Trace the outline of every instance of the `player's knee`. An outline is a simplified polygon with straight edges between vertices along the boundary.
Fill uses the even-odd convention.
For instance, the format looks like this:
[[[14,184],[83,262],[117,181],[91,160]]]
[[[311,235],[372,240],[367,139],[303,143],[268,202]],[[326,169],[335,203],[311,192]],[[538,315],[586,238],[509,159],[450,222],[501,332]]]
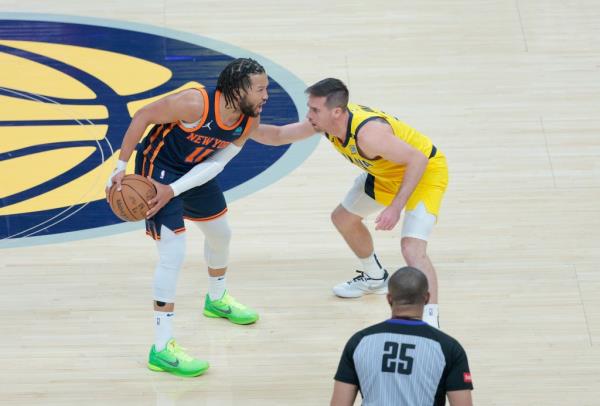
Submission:
[[[406,237],[401,239],[401,248],[402,254],[408,266],[415,266],[421,262],[425,258],[426,254],[426,242],[422,240],[411,238]]]
[[[159,254],[159,259],[154,276],[154,299],[158,302],[165,302],[169,303],[174,302],[178,277],[185,255],[185,234],[176,234],[167,228],[163,226],[161,230],[161,240],[157,241],[157,245]]]
[[[205,236],[205,241],[204,254],[207,265],[211,268],[217,269],[226,267],[228,263],[229,253],[229,248],[232,232],[225,216],[224,216],[212,221],[198,224]]]
[[[330,216],[332,223],[337,226],[341,223],[342,223],[342,214],[340,213],[339,206],[337,208],[333,210]]]
[[[219,218],[208,222],[197,223],[203,232],[206,241],[212,248],[217,249],[224,246],[228,247],[231,240],[232,232],[225,215]]]
[[[331,220],[334,225],[338,228],[343,228],[353,224],[361,221],[361,218],[351,213],[347,210],[341,205],[338,205],[331,214]]]

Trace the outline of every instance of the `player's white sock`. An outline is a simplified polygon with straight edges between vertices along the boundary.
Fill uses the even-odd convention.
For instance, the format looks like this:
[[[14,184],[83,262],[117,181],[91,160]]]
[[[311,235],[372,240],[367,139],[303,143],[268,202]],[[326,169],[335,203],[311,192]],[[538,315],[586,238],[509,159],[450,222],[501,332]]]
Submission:
[[[369,257],[365,258],[359,258],[362,264],[363,271],[369,276],[374,279],[379,279],[383,278],[384,274],[384,270],[379,262],[375,253],[373,252]]]
[[[211,300],[216,300],[220,299],[223,295],[226,289],[226,280],[225,275],[221,275],[223,276],[213,277],[209,276],[209,296]]]
[[[174,312],[163,312],[155,311],[155,351],[161,351],[165,348],[167,343],[172,337],[172,321],[174,317]]]
[[[433,327],[440,329],[439,328],[439,309],[437,304],[428,304],[424,306],[423,317],[423,321],[424,321]]]

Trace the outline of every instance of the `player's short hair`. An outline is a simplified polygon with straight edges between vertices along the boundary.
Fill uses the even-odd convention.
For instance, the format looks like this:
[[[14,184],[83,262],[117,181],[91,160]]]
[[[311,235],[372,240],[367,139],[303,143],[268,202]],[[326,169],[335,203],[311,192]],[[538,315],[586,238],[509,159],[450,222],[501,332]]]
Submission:
[[[265,74],[265,68],[255,60],[248,58],[237,58],[228,64],[221,72],[218,79],[216,88],[225,98],[226,106],[233,106],[242,98],[242,93],[251,87],[250,75]]]
[[[326,97],[325,105],[330,109],[337,107],[339,107],[346,110],[349,98],[349,92],[347,87],[341,80],[334,78],[326,78],[314,84],[306,89],[305,93],[315,97]]]
[[[416,268],[407,266],[399,269],[389,279],[388,291],[392,300],[392,305],[425,305],[427,300],[428,282],[424,273]]]

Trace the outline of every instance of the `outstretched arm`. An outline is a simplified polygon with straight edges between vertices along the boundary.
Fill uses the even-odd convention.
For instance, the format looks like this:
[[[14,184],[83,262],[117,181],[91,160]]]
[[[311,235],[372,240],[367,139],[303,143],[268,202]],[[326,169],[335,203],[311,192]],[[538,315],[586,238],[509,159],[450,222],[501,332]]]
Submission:
[[[282,126],[276,126],[272,125],[260,124],[257,129],[250,134],[250,138],[262,144],[278,146],[288,144],[307,138],[315,133],[315,132],[311,124],[306,120],[303,121]]]

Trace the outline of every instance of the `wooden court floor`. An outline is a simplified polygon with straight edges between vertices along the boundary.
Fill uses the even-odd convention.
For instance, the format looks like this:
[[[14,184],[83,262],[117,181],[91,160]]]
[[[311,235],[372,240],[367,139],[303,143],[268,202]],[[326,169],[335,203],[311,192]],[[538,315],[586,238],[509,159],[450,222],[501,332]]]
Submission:
[[[164,27],[213,38],[254,52],[286,68],[308,85],[330,75],[348,83],[352,100],[395,114],[430,137],[448,155],[451,182],[429,249],[440,279],[441,322],[443,330],[457,338],[468,352],[475,387],[474,398],[477,405],[600,405],[600,43],[600,3],[592,0],[392,1],[255,1],[111,1],[99,2],[0,0],[0,12],[42,13],[101,18]],[[382,296],[342,301],[331,294],[331,286],[351,276],[357,264],[329,221],[329,213],[341,200],[357,173],[323,141],[298,169],[277,183],[229,205],[234,237],[228,284],[235,297],[259,310],[262,319],[253,326],[237,326],[201,316],[202,299],[207,287],[200,231],[189,225],[188,254],[178,286],[176,337],[191,353],[212,362],[208,374],[193,380],[149,372],[144,365],[152,341],[151,284],[156,256],[152,242],[139,231],[80,241],[0,250],[0,309],[0,405],[328,405],[339,355],[351,333],[387,318],[389,310]],[[390,270],[403,265],[398,232],[374,233],[378,254]]]

